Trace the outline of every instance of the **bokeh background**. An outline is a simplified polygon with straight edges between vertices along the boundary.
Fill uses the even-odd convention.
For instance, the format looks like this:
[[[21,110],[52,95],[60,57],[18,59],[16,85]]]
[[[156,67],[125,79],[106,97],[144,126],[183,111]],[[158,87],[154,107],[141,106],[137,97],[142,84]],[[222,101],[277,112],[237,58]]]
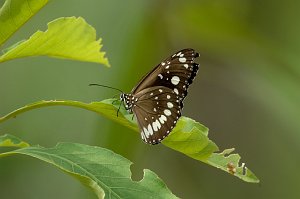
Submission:
[[[128,92],[144,74],[166,57],[183,48],[191,47],[202,53],[198,61],[202,66],[185,102],[184,115],[193,118],[210,128],[209,137],[218,144],[221,149],[234,147],[248,166],[261,180],[261,184],[248,184],[224,172],[194,160],[161,145],[151,146],[143,144],[138,134],[91,112],[71,107],[52,107],[35,110],[21,115],[0,125],[0,134],[9,133],[15,135],[30,143],[50,147],[59,142],[76,142],[108,148],[124,156],[132,161],[133,178],[137,180],[141,178],[143,168],[148,168],[157,173],[165,182],[174,194],[182,198],[241,198],[248,199],[281,198],[296,199],[300,198],[299,146],[300,142],[299,125],[300,111],[300,23],[300,1],[256,0],[184,0],[153,0],[149,1],[129,0],[125,1],[113,0],[70,0],[52,1],[27,23],[7,42],[6,47],[22,39],[27,38],[38,29],[45,30],[47,22],[61,16],[82,16],[89,23],[96,28],[98,37],[103,38],[104,47],[112,67],[108,69],[102,65],[41,57],[21,59],[0,64],[0,76],[1,116],[26,104],[40,100],[61,99],[77,100],[86,102],[97,101],[111,97],[117,92],[103,88],[88,87],[88,83],[99,83],[117,87]],[[32,198],[96,198],[92,193],[75,180],[50,165],[31,158],[18,156],[0,159],[0,187],[1,199]],[[5,0],[0,0],[1,6]]]

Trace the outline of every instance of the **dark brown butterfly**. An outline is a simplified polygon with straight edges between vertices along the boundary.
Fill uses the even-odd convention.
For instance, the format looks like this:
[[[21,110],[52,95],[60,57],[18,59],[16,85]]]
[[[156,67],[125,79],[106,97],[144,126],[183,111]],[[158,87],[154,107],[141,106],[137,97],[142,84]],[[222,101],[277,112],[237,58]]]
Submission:
[[[121,101],[124,103],[125,107],[130,113],[134,113],[137,119],[137,120],[143,141],[149,144],[158,144],[168,135],[175,126],[178,120],[181,115],[181,111],[183,107],[183,101],[187,94],[187,90],[195,77],[199,68],[199,64],[195,63],[194,59],[200,55],[192,49],[184,49],[169,57],[158,65],[141,80],[135,88],[128,94],[122,93],[120,97]]]

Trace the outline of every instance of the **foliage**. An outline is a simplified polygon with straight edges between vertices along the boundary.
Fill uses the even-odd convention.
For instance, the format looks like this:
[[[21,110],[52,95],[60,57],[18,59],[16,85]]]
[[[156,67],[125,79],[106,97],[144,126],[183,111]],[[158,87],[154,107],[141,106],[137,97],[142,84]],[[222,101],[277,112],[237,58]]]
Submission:
[[[53,21],[48,24],[48,30],[44,32],[38,31],[34,34],[29,39],[25,41],[19,42],[11,47],[10,46],[8,50],[4,50],[5,53],[0,57],[0,62],[8,61],[8,60],[25,57],[34,56],[46,56],[84,61],[100,63],[109,66],[108,60],[104,57],[105,53],[100,51],[102,46],[100,43],[102,39],[96,40],[96,32],[94,28],[85,22],[85,20],[80,17],[79,18],[71,17],[66,17],[64,18],[60,18]]]
[[[206,163],[212,166],[222,169],[222,170],[234,175],[247,182],[257,183],[259,181],[255,175],[245,166],[239,164],[240,156],[237,154],[229,154],[234,150],[228,149],[221,153],[215,153],[218,149],[217,145],[208,138],[208,128],[201,124],[187,117],[181,117],[173,131],[161,142],[166,146],[182,153],[192,158]],[[53,106],[70,106],[82,108],[93,111],[134,130],[139,133],[138,128],[135,120],[132,120],[132,115],[127,113],[125,109],[121,106],[119,117],[117,115],[118,103],[113,103],[116,105],[112,105],[114,98],[100,102],[84,103],[82,102],[66,100],[60,100],[42,101],[27,105],[1,118],[0,119],[0,123],[10,118],[14,118],[21,113],[42,107]],[[234,167],[234,172],[228,167]]]
[[[102,198],[108,198],[112,199],[117,198],[142,198],[149,199],[154,197],[163,199],[168,198],[178,198],[171,193],[164,183],[156,174],[149,170],[145,169],[143,179],[138,182],[132,180],[130,168],[131,162],[123,157],[107,149],[75,143],[58,143],[54,148],[46,148],[39,146],[31,146],[18,138],[11,135],[4,135],[0,137],[0,147],[11,147],[6,152],[0,153],[0,157],[4,157],[18,155],[18,154],[30,156],[53,165],[68,174],[74,177],[87,186],[92,189],[99,199]]]

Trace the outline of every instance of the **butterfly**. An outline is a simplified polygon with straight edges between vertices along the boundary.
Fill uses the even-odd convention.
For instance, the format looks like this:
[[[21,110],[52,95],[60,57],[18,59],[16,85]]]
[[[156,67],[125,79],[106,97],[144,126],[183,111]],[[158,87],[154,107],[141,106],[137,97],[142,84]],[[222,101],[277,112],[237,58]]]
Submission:
[[[199,68],[199,65],[193,61],[200,55],[195,50],[188,48],[177,52],[160,63],[156,67],[140,80],[140,82],[134,87],[130,93],[123,93],[120,95],[120,99],[129,113],[133,113],[136,117],[141,135],[143,141],[149,144],[158,144],[172,131],[181,115],[181,113],[183,106],[183,101],[187,95],[188,88],[193,81]]]

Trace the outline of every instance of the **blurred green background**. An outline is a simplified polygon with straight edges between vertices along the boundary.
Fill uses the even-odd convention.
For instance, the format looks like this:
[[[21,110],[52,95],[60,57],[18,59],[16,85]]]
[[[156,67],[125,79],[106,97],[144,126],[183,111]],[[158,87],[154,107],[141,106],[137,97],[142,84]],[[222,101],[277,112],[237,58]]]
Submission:
[[[146,1],[130,0],[126,1],[108,0],[66,1],[52,1],[35,16],[6,43],[5,47],[28,37],[38,29],[45,30],[47,22],[62,16],[81,16],[96,28],[98,37],[103,38],[104,47],[112,67],[108,69],[101,65],[42,57],[20,59],[1,64],[0,70],[1,116],[26,104],[40,100],[61,99],[77,100],[86,102],[97,101],[111,97],[117,92],[103,88],[88,87],[88,83],[100,83],[116,87],[129,92],[141,77],[162,60],[176,51],[188,47],[194,48],[202,54],[198,61],[202,66],[185,102],[184,115],[195,119],[210,128],[210,138],[218,144],[222,149],[234,147],[248,166],[261,180],[261,184],[248,184],[226,173],[194,160],[161,145],[151,146],[142,143],[139,135],[94,113],[70,107],[52,107],[35,110],[19,116],[0,125],[0,134],[9,133],[15,135],[30,143],[50,147],[59,142],[74,142],[100,146],[111,149],[134,162],[132,169],[134,173],[133,178],[137,180],[141,178],[143,168],[151,169],[162,178],[174,194],[182,198],[252,198],[295,199],[300,198],[299,145],[300,91],[300,36],[300,1],[292,1],[266,0],[262,1],[246,0],[209,1],[201,0],[156,0]],[[43,198],[97,198],[92,193],[75,180],[47,164],[31,158],[18,156],[0,159],[0,187],[1,199],[22,198],[26,199]],[[5,0],[0,0],[1,6]]]

